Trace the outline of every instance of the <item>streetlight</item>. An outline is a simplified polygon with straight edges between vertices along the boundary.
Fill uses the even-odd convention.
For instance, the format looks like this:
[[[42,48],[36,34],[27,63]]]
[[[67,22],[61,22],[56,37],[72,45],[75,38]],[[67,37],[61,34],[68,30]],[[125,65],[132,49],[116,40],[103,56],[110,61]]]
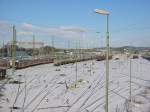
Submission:
[[[105,108],[105,112],[108,112],[108,96],[109,82],[109,27],[108,29],[109,25],[109,15],[110,13],[109,12],[105,10],[95,9],[95,12],[99,14],[106,15],[107,19],[107,23],[106,38],[106,49],[107,47],[106,56],[106,72],[105,87],[105,102],[106,100]]]

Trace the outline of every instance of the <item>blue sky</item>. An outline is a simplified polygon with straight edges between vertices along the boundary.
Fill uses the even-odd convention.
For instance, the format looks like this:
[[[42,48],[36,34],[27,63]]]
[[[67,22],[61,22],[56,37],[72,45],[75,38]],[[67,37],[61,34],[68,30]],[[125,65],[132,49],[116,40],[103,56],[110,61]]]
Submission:
[[[69,41],[71,47],[75,47],[75,43],[80,43],[82,47],[93,47],[104,46],[105,39],[105,35],[106,23],[105,16],[99,15],[94,13],[94,9],[98,8],[101,9],[105,9],[111,12],[110,17],[110,40],[111,46],[133,45],[136,46],[150,46],[150,12],[149,14],[150,6],[150,0],[0,0],[0,39],[6,41],[10,41],[12,36],[11,27],[13,25],[15,25],[17,30],[17,37],[19,41],[32,41],[32,35],[35,34],[37,41],[43,41],[50,46],[51,42],[51,38],[53,37],[55,42],[55,46],[60,47],[67,47]],[[97,35],[96,32],[101,32]]]

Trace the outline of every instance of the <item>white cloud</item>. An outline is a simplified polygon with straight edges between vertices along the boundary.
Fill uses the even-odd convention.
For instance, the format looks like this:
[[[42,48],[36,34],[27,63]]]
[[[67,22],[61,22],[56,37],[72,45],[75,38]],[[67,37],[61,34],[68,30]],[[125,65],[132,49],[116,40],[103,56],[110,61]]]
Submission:
[[[23,36],[21,35],[25,36],[29,36],[33,35],[33,32],[19,31],[21,32],[17,32],[17,35],[20,36],[20,35]]]
[[[85,32],[88,30],[86,28],[73,26],[67,26],[53,27],[43,27],[34,25],[30,23],[23,23],[22,25],[21,23],[21,28],[24,30],[39,31],[42,33],[43,31],[43,33],[46,32],[44,33],[51,32],[57,32],[55,31],[59,32],[57,31],[65,32],[69,32],[80,33]]]
[[[0,20],[0,30],[10,30],[11,29],[13,25],[9,22],[8,21]]]
[[[76,33],[82,33],[87,31],[87,29],[82,27],[77,27],[69,26],[65,27],[67,26],[61,26],[60,29],[64,31],[68,31]]]
[[[46,27],[30,24],[32,23],[27,23],[25,22],[23,23],[19,25],[19,23],[16,27],[17,33],[17,38],[25,41],[25,40],[30,39],[32,35],[36,35],[35,36],[37,40],[42,40],[46,42],[46,43],[50,43],[51,41],[51,37],[54,37],[56,42],[56,46],[58,45],[59,47],[60,42],[68,42],[68,40],[71,42],[79,42],[79,40],[81,44],[81,48],[83,43],[84,45],[88,43],[89,44],[94,41],[96,41],[92,38],[89,37],[91,36],[87,34],[87,28],[76,26],[66,26],[50,27]],[[8,22],[0,22],[0,25],[3,26],[9,26],[10,23]],[[2,34],[5,32],[0,33]],[[27,40],[29,41],[31,40]]]
[[[87,30],[86,28],[73,26],[68,26],[52,27],[44,27],[38,26],[28,23],[24,23],[20,25],[22,26],[20,27],[21,29],[24,33],[20,33],[20,34],[24,34],[25,32],[31,32],[36,35],[37,33],[37,35],[50,36],[54,36],[58,38],[62,38],[73,39],[81,38],[82,33],[86,32]]]
[[[24,29],[33,29],[34,27],[32,24],[28,23],[24,23],[20,26]]]
[[[0,21],[0,40],[8,41],[6,40],[10,39],[11,32],[12,24],[7,21],[1,20]]]

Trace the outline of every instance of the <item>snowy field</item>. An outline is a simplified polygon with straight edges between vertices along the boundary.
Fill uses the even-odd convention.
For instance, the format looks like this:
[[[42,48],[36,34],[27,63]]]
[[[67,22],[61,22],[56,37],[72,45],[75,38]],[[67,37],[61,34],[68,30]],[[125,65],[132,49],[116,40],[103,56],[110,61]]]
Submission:
[[[71,64],[59,66],[53,66],[53,64],[48,64],[31,67],[24,69],[16,70],[15,74],[9,81],[9,82],[4,85],[5,80],[0,82],[1,87],[0,106],[0,112],[104,112],[105,110],[105,61],[97,61],[94,60],[90,61],[81,62],[77,63],[77,73],[76,70],[76,64]],[[129,88],[130,74],[130,59],[123,59],[116,60],[110,60],[109,95],[109,112],[129,112],[132,108],[132,112],[150,112],[150,62],[146,60],[141,58],[137,59],[132,59],[131,63],[132,85],[132,103],[129,102],[129,94],[130,86]],[[14,81],[19,81],[22,83],[16,84],[10,83]],[[75,84],[76,74],[77,76],[77,82],[75,88]]]

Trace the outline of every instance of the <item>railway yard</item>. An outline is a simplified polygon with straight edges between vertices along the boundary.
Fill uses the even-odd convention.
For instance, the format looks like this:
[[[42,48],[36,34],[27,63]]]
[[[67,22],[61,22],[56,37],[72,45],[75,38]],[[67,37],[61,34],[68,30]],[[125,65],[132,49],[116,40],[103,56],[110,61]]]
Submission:
[[[53,63],[45,64],[16,70],[14,74],[15,75],[11,75],[11,69],[7,70],[8,77],[10,78],[3,80],[0,81],[0,92],[1,90],[0,99],[0,111],[3,112],[65,112],[105,112],[105,61],[88,60],[88,61],[67,64],[59,66],[54,66]],[[136,59],[122,58],[115,60],[110,60],[109,95],[109,109],[113,112],[128,112],[132,110],[132,112],[150,112],[150,68],[150,62],[147,60],[140,57]],[[132,101],[130,104],[129,97],[129,93],[130,89],[129,85],[130,77],[130,68],[131,70],[132,79],[131,82],[131,97]],[[132,65],[130,67],[130,60]]]
[[[149,13],[150,7],[150,0],[123,0],[125,1],[117,0],[66,0],[39,0],[37,3],[37,0],[0,0],[0,54],[0,112],[150,112],[150,30],[150,17]]]

